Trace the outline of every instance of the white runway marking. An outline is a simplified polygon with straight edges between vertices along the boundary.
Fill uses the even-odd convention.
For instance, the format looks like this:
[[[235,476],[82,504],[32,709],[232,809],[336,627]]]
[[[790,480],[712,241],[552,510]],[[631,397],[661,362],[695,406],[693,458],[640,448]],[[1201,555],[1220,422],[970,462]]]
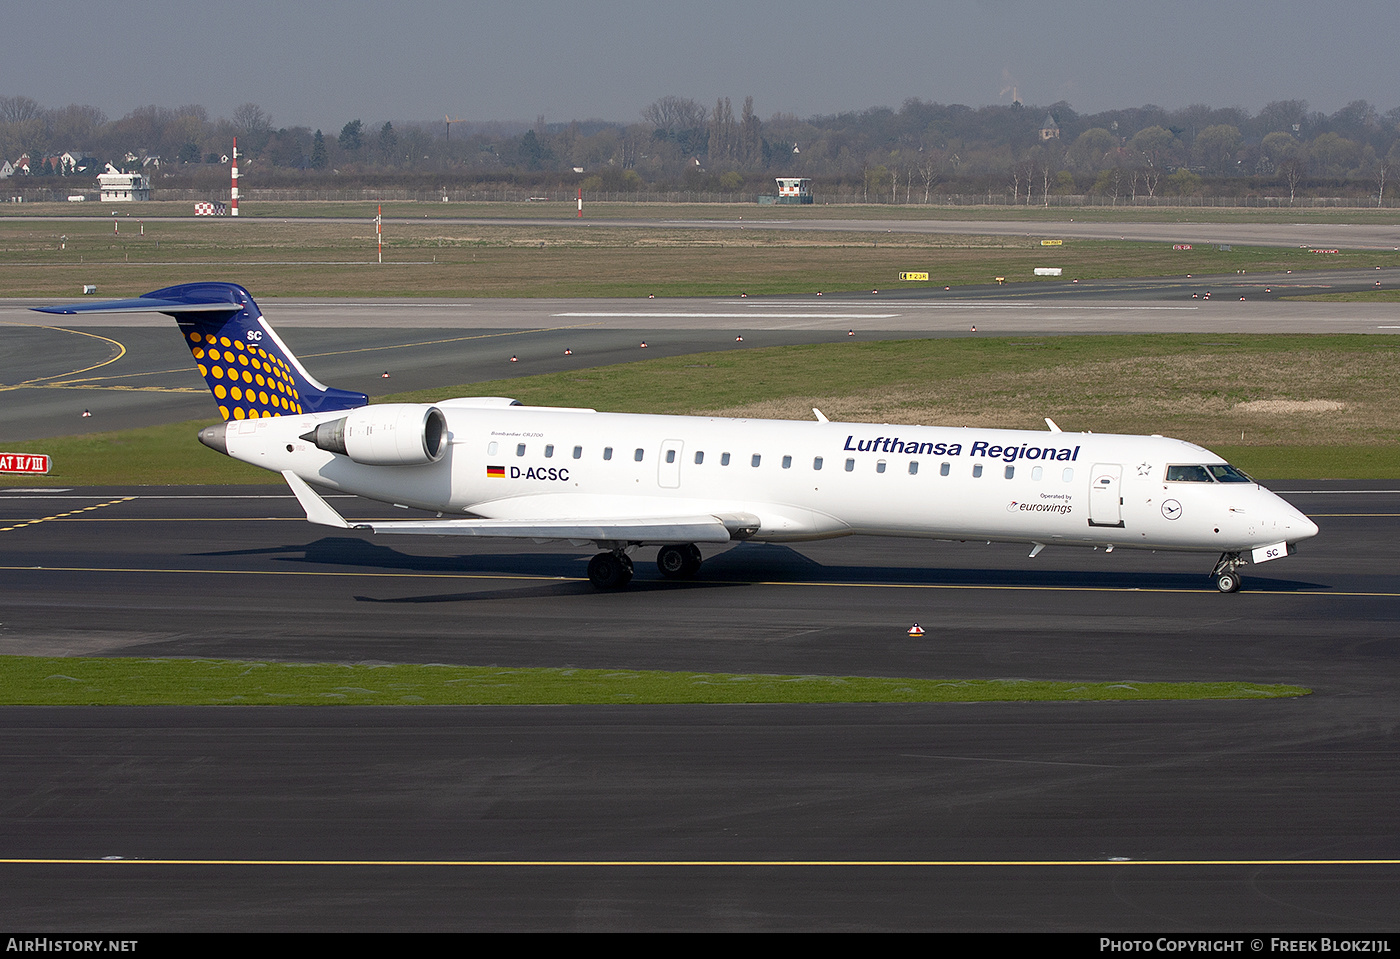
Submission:
[[[754,313],[710,313],[688,312],[633,312],[629,311],[607,312],[570,312],[551,314],[552,317],[625,318],[704,318],[755,319]],[[886,319],[895,318],[901,315],[897,313],[821,313],[763,313],[762,318],[817,319]]]

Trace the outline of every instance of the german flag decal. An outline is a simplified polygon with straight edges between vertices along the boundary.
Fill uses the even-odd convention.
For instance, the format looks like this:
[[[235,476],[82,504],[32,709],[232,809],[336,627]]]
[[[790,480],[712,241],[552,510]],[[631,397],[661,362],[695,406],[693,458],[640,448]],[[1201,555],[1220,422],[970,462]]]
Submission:
[[[506,475],[504,466],[498,466],[488,465],[486,468],[488,478],[505,478]]]

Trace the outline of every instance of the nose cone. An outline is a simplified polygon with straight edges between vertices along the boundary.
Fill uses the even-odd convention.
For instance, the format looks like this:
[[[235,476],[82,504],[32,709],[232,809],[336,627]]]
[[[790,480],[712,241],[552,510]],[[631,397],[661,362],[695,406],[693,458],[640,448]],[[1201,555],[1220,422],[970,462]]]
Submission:
[[[1284,538],[1287,542],[1292,543],[1315,536],[1319,531],[1318,526],[1310,519],[1300,511],[1279,497],[1278,502],[1278,525],[1284,533]]]
[[[1311,520],[1299,512],[1299,525],[1302,531],[1296,535],[1296,539],[1304,539],[1312,537],[1318,534],[1320,528]],[[1290,536],[1290,541],[1294,541],[1294,537]]]

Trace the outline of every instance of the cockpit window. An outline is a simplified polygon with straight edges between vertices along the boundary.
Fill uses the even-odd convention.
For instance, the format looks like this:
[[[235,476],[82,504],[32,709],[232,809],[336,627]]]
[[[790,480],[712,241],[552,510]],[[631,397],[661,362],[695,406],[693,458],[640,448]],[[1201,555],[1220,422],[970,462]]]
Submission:
[[[1197,482],[1208,483],[1212,481],[1210,473],[1203,465],[1168,465],[1166,473],[1166,480],[1170,482]]]
[[[1210,465],[1209,470],[1218,482],[1227,483],[1248,483],[1254,481],[1242,471],[1228,464]]]

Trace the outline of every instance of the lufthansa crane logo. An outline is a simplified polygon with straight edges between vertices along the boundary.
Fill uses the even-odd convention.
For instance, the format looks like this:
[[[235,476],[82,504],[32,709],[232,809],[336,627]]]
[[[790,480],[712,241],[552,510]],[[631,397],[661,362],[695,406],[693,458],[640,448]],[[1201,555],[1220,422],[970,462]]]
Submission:
[[[1168,499],[1162,503],[1161,510],[1163,516],[1169,520],[1178,520],[1182,514],[1182,507],[1178,500],[1172,499]]]

